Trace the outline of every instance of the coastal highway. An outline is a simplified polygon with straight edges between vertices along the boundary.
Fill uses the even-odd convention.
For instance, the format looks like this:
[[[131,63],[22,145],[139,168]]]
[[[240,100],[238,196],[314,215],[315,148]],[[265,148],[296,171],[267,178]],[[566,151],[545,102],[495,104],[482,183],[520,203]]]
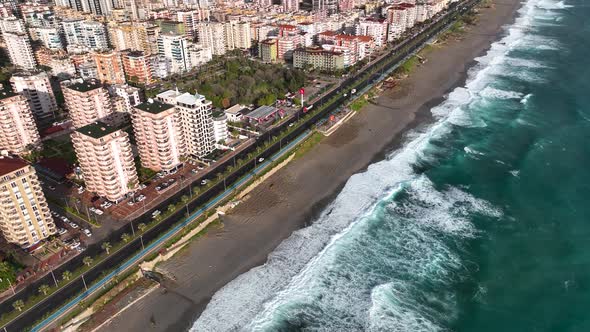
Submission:
[[[257,142],[234,157],[218,165],[217,169],[222,172],[234,164],[235,159],[245,159],[249,153],[254,153],[255,157],[232,172],[225,180],[225,184],[232,184],[230,188],[238,186],[239,181],[253,170],[266,165],[256,165],[256,159],[263,157],[268,164],[272,155],[280,151],[282,146],[293,146],[303,134],[312,129],[317,122],[328,115],[348,99],[343,93],[354,88],[360,91],[373,84],[432,38],[452,24],[456,15],[471,9],[479,0],[472,0],[455,5],[420,32],[396,46],[384,55],[365,67],[356,77],[349,77],[338,86],[314,102],[315,110],[329,102],[328,106],[306,118],[286,136],[259,153],[255,150],[284,130],[299,117],[305,114],[301,111],[282,125],[262,135]],[[184,209],[181,209],[152,228],[120,249],[114,252],[84,273],[84,279],[87,285],[96,285],[114,272],[102,273],[123,264],[114,271],[122,272],[123,266],[131,266],[129,262],[141,252],[141,240],[149,247],[153,241],[163,242],[160,238],[164,235],[181,228],[190,221],[175,224],[185,218]],[[8,332],[25,330],[42,317],[46,316],[65,303],[70,306],[59,309],[59,313],[64,313],[89,294],[85,287],[82,278],[76,278],[39,303],[23,312],[3,328]],[[218,182],[188,204],[188,210],[199,211],[211,201],[227,190],[222,182]],[[101,253],[100,242],[88,247],[84,254],[78,256],[56,269],[55,273],[59,275],[66,270],[73,271],[82,266],[82,259],[86,256],[95,256]],[[0,303],[0,312],[12,312],[12,303],[18,299],[26,300],[35,293],[41,284],[49,284],[46,276],[7,301]],[[132,233],[132,226],[142,222],[147,223],[150,218],[150,210],[144,216],[114,232],[105,241],[117,243],[123,233]],[[189,194],[188,186],[163,202],[160,208],[179,201],[181,196]],[[60,314],[54,313],[33,329],[39,331],[50,325]]]

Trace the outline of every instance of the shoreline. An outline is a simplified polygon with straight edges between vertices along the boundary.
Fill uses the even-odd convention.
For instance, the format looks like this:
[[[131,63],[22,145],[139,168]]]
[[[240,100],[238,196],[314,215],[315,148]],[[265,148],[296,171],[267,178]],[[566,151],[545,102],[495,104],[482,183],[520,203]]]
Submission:
[[[294,231],[306,226],[317,217],[342,189],[351,175],[364,171],[372,163],[382,160],[393,151],[401,147],[408,133],[421,126],[432,124],[431,108],[441,102],[449,92],[465,83],[469,67],[473,67],[474,58],[486,52],[502,32],[502,26],[512,21],[521,2],[509,0],[491,8],[480,8],[487,16],[480,15],[477,24],[469,27],[467,33],[460,40],[450,39],[442,47],[436,46],[426,56],[428,62],[415,68],[410,76],[404,79],[396,89],[382,91],[374,104],[369,104],[330,136],[325,138],[305,155],[280,170],[257,188],[230,213],[223,218],[224,227],[208,233],[198,240],[191,243],[182,253],[161,265],[160,269],[173,276],[175,281],[168,290],[156,290],[108,323],[100,331],[180,331],[191,327],[194,321],[205,308],[213,294],[231,280],[254,267],[263,264],[271,252]]]

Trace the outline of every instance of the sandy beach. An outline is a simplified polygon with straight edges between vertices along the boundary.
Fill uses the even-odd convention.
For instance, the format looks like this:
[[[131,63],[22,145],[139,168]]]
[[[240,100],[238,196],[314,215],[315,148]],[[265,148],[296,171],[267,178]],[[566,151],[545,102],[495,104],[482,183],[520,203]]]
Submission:
[[[449,91],[465,81],[466,73],[474,58],[484,53],[502,30],[502,26],[512,21],[520,2],[516,0],[491,0],[491,8],[482,8],[476,25],[468,27],[468,31],[458,40],[451,39],[426,53],[427,62],[417,68],[394,91],[386,91],[371,104],[303,156],[283,168],[258,187],[229,214],[222,218],[223,226],[215,228],[196,240],[177,256],[158,267],[175,280],[167,290],[157,289],[103,326],[99,331],[183,331],[189,329],[215,292],[236,277],[254,267],[265,263],[269,253],[294,231],[306,226],[341,189],[351,175],[362,171],[371,163],[381,159],[388,152],[401,146],[405,133],[419,125],[428,124],[431,119],[429,109],[440,102]]]

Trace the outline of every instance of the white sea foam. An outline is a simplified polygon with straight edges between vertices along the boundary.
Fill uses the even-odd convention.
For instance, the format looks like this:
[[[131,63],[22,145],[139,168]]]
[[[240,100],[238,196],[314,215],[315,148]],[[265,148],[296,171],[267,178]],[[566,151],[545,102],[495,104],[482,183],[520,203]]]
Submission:
[[[468,216],[477,213],[497,219],[502,213],[500,209],[457,188],[435,188],[427,177],[413,173],[412,165],[423,157],[431,139],[441,140],[451,131],[452,125],[469,126],[475,124],[464,106],[482,97],[507,98],[522,98],[518,93],[494,94],[492,89],[484,90],[501,70],[511,49],[533,41],[527,34],[539,9],[544,10],[549,0],[530,0],[521,8],[515,25],[507,29],[507,36],[493,45],[486,55],[477,59],[479,63],[469,72],[466,87],[455,89],[443,104],[431,110],[438,121],[425,131],[410,135],[407,144],[387,159],[369,166],[366,172],[352,176],[338,196],[311,226],[295,232],[272,253],[266,263],[240,276],[217,292],[190,331],[277,330],[284,321],[300,321],[313,316],[316,325],[307,327],[316,331],[349,331],[356,330],[389,331],[393,330],[436,331],[442,329],[440,322],[454,317],[455,300],[451,294],[426,294],[416,284],[425,280],[443,285],[455,279],[463,264],[457,254],[443,239],[468,238],[478,235]],[[406,278],[393,278],[379,268],[388,268],[404,274]],[[445,312],[435,312],[426,303],[440,303]],[[409,197],[400,203],[392,197],[403,192]],[[380,232],[370,231],[379,221]],[[369,255],[370,259],[359,260],[357,255]],[[371,286],[366,280],[383,281]],[[420,296],[428,298],[427,302],[419,301]]]
[[[481,96],[485,98],[502,99],[518,99],[522,98],[523,94],[519,92],[513,91],[507,91],[490,87],[491,86],[489,86],[485,88],[478,94]]]

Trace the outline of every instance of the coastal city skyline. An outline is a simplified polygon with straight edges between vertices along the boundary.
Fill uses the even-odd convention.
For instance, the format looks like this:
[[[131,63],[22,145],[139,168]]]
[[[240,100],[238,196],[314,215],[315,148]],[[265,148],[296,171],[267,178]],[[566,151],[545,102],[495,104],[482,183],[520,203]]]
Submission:
[[[237,0],[120,0],[43,1],[0,1],[0,329],[7,331],[223,331],[332,330],[336,331],[505,330],[508,321],[522,327],[516,313],[537,319],[540,308],[526,306],[525,298],[539,290],[522,282],[525,277],[543,285],[564,282],[564,290],[552,288],[538,303],[547,307],[557,295],[570,303],[586,270],[575,268],[574,257],[564,256],[564,275],[547,274],[560,246],[582,249],[576,238],[558,236],[529,271],[495,263],[519,245],[533,247],[550,220],[564,219],[564,235],[586,210],[568,193],[584,191],[583,182],[564,181],[564,187],[550,194],[535,194],[553,186],[543,174],[566,172],[561,160],[586,159],[586,150],[564,142],[583,141],[584,115],[583,79],[564,66],[580,66],[583,49],[571,46],[586,37],[571,9],[586,10],[579,0]],[[539,330],[582,324],[575,305],[569,320],[557,314],[536,325]],[[581,88],[562,95],[557,72]],[[506,290],[502,280],[512,280],[514,296],[499,297]],[[527,265],[524,255],[514,255],[519,267]],[[487,304],[511,309],[487,312]],[[543,215],[527,206],[542,206]],[[515,241],[517,228],[524,242]]]

